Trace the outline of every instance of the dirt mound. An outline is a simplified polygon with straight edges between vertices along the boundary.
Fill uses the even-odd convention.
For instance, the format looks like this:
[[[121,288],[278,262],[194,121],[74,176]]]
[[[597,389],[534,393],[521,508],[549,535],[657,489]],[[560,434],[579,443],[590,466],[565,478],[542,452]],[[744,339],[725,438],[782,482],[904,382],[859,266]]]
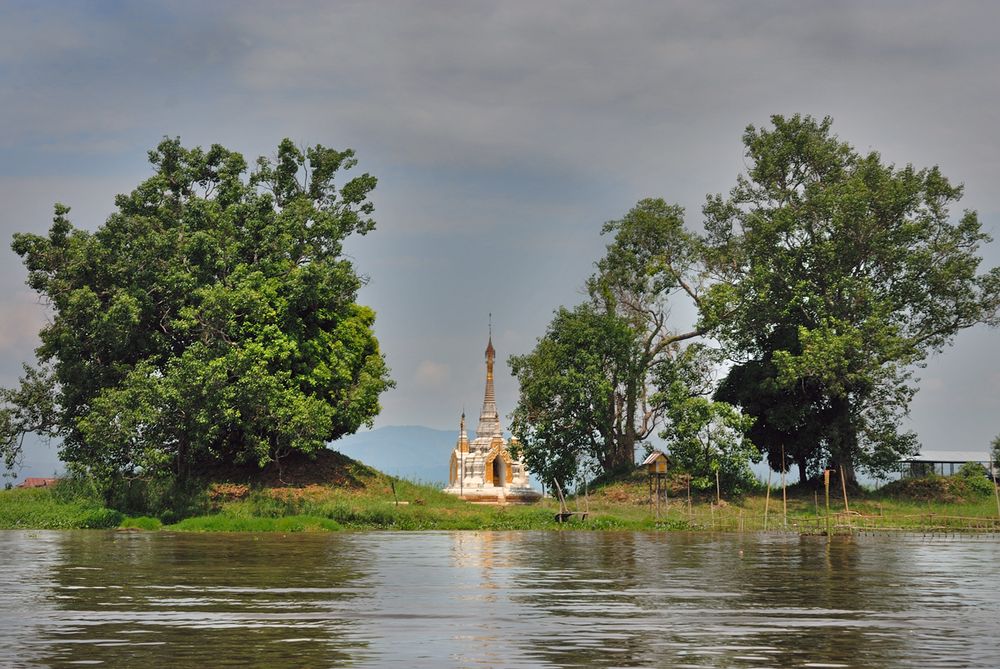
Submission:
[[[295,453],[283,458],[277,463],[273,462],[262,468],[252,464],[238,465],[219,465],[205,470],[205,479],[215,483],[228,483],[267,487],[304,487],[318,485],[354,488],[363,488],[381,476],[379,472],[336,451],[326,449],[311,455]]]

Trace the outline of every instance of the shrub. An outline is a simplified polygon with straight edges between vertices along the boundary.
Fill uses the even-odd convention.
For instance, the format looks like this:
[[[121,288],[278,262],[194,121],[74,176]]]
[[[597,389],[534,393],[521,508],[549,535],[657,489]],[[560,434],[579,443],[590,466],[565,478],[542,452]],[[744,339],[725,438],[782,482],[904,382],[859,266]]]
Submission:
[[[993,493],[994,482],[988,477],[987,469],[980,464],[973,462],[968,462],[963,464],[956,476],[962,478],[970,493],[981,496],[987,496]]]
[[[79,527],[87,529],[105,529],[118,527],[124,518],[122,513],[113,509],[99,508],[90,511],[83,515],[79,522]]]

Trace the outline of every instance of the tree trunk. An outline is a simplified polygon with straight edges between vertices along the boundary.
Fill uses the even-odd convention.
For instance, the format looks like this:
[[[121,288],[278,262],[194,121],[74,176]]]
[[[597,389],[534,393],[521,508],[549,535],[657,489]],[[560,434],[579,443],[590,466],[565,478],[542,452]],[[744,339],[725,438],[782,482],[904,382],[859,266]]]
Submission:
[[[856,485],[857,481],[854,465],[854,459],[857,449],[857,436],[856,429],[851,419],[850,402],[847,397],[839,397],[832,400],[833,419],[836,429],[836,433],[831,441],[831,457],[833,464],[841,474],[848,485]]]
[[[629,382],[626,395],[625,416],[623,417],[624,433],[619,441],[616,456],[616,468],[623,469],[634,464],[634,449],[637,438],[635,422],[637,407],[637,398],[638,394],[636,384]]]
[[[805,459],[798,459],[796,463],[798,468],[799,478],[800,483],[805,483],[807,480],[807,467]]]

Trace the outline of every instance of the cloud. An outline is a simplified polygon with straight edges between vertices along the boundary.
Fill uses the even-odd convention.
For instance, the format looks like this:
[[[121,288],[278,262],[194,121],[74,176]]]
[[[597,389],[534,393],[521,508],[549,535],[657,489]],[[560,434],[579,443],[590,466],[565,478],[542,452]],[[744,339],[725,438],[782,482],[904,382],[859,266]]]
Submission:
[[[695,226],[705,194],[728,190],[745,166],[740,136],[748,122],[763,126],[771,113],[831,114],[841,138],[899,163],[938,164],[953,181],[966,183],[965,205],[990,214],[994,232],[1000,229],[1000,153],[993,116],[1000,101],[1000,44],[994,35],[1000,12],[996,3],[866,2],[633,2],[628,4],[563,2],[230,2],[7,4],[0,6],[0,127],[0,279],[7,287],[23,285],[24,267],[6,247],[13,231],[45,232],[54,200],[73,205],[73,223],[93,231],[111,211],[114,193],[127,192],[149,173],[144,154],[164,135],[180,135],[186,145],[219,142],[250,157],[272,154],[279,138],[356,148],[362,169],[378,176],[376,232],[347,246],[361,271],[373,277],[360,296],[378,310],[377,333],[401,386],[385,397],[383,421],[452,426],[461,404],[481,399],[483,330],[486,311],[515,331],[494,339],[505,355],[529,350],[559,304],[573,304],[606,240],[598,235],[601,222],[622,216],[640,197],[661,196],[684,205]],[[950,389],[996,373],[995,338],[967,338],[931,370]],[[922,433],[944,424],[940,392],[927,394],[918,412]],[[497,391],[507,412],[517,392],[498,366]],[[11,347],[31,347],[18,325],[3,325]],[[0,314],[16,317],[9,288],[0,292]],[[1000,245],[984,248],[985,265],[1000,264]],[[404,392],[407,380],[423,392]]]
[[[448,364],[429,360],[423,360],[418,365],[414,375],[414,379],[417,386],[428,388],[440,388],[448,382],[450,374],[450,368]]]
[[[11,303],[0,304],[0,356],[31,349],[37,343],[38,333],[45,321],[45,309],[38,302],[33,294],[18,292]]]

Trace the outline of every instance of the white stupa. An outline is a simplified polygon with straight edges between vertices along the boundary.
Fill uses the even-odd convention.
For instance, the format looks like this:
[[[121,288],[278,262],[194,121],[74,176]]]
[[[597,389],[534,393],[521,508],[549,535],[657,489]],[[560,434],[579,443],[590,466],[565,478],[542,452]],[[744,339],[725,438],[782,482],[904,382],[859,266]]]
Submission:
[[[504,439],[495,400],[493,367],[495,358],[495,352],[490,334],[486,355],[486,366],[487,370],[485,395],[475,438],[470,444],[465,428],[465,413],[461,418],[459,439],[452,453],[450,463],[449,485],[444,491],[470,501],[496,503],[529,503],[540,499],[540,494],[530,487],[525,467],[520,461],[513,458],[508,449],[508,442]]]

